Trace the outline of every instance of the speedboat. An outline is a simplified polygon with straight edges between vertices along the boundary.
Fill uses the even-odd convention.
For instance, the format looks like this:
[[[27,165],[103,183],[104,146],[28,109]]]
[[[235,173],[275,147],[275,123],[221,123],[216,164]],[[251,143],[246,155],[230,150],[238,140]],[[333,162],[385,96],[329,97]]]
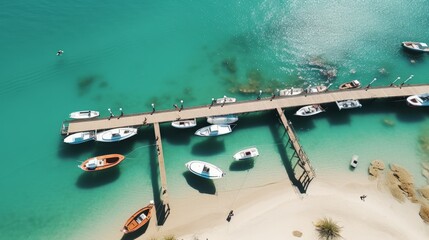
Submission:
[[[279,96],[289,96],[298,95],[304,92],[304,89],[302,88],[293,88],[293,87],[289,89],[284,89],[279,91]]]
[[[325,92],[328,88],[328,87],[323,85],[319,85],[317,86],[313,86],[306,89],[307,91],[307,93],[314,93]]]
[[[236,161],[241,160],[252,158],[259,156],[259,152],[257,148],[256,147],[252,147],[250,148],[244,149],[240,151],[233,155],[233,157]]]
[[[135,128],[127,127],[125,128],[120,128],[112,129],[98,133],[96,136],[96,141],[105,142],[115,142],[123,140],[131,137],[137,134],[137,129]]]
[[[190,119],[175,121],[171,123],[171,127],[172,126],[176,128],[180,128],[182,129],[187,128],[191,128],[196,126],[197,124],[195,117],[194,119]]]
[[[402,46],[406,49],[411,50],[417,52],[429,52],[429,47],[427,43],[419,42],[402,42]]]
[[[350,99],[349,100],[337,101],[336,102],[337,105],[340,111],[342,109],[347,109],[358,108],[362,107],[362,106],[358,100]]]
[[[128,219],[124,225],[123,229],[121,231],[126,234],[131,233],[139,229],[148,223],[151,218],[152,214],[151,211],[154,206],[154,201],[150,201],[150,203],[145,207],[139,210],[135,213]]]
[[[216,99],[216,103],[219,104],[232,103],[236,102],[236,98],[235,98],[224,96],[225,97]]]
[[[125,159],[125,156],[118,154],[107,154],[109,155],[104,155],[91,158],[88,159],[78,166],[80,168],[85,171],[97,171],[102,170],[113,167],[117,165]]]
[[[217,179],[222,178],[225,174],[221,169],[214,165],[206,162],[195,160],[188,162],[184,165],[189,169],[189,171],[198,176],[208,179]]]
[[[315,115],[317,114],[326,111],[320,106],[322,105],[310,105],[300,108],[295,114],[295,115],[300,116],[310,116]]]
[[[351,167],[356,168],[358,164],[358,155],[353,155],[350,163]]]
[[[344,83],[339,86],[339,89],[350,89],[359,88],[361,87],[361,83],[357,80],[352,80],[352,81]]]
[[[64,143],[74,144],[78,144],[93,140],[95,140],[95,136],[96,136],[94,131],[89,131],[87,132],[80,132],[72,134],[68,136],[64,139]]]
[[[217,136],[227,134],[232,132],[232,129],[230,125],[210,125],[197,130],[195,133],[195,135],[202,136]]]
[[[207,117],[207,122],[211,124],[231,124],[237,121],[238,121],[238,117],[235,115],[231,114],[229,115],[213,116]]]
[[[407,99],[407,103],[412,106],[429,106],[429,93],[423,93],[425,94],[413,95],[408,97]]]
[[[69,117],[73,119],[85,119],[94,118],[99,116],[99,112],[97,111],[85,110],[83,111],[79,111],[73,112],[69,114]]]

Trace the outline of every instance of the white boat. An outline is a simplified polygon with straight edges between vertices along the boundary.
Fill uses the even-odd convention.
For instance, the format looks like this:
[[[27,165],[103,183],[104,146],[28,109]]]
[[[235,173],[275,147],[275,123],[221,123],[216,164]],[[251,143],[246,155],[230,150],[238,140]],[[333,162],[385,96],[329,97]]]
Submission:
[[[350,99],[349,100],[337,101],[336,102],[337,105],[340,111],[342,109],[347,109],[358,108],[362,107],[362,106],[358,100]]]
[[[95,136],[96,136],[94,131],[90,131],[86,132],[80,132],[72,134],[68,136],[64,139],[64,143],[74,144],[78,144],[89,141],[94,140],[95,140]]]
[[[236,98],[235,98],[224,96],[225,97],[216,99],[216,103],[219,104],[232,103],[236,102]]]
[[[217,136],[227,134],[232,132],[232,129],[230,125],[210,125],[197,130],[195,133],[195,135],[202,136]]]
[[[195,117],[194,119],[190,119],[175,121],[171,123],[172,126],[176,128],[180,128],[182,129],[187,128],[191,128],[196,126],[197,124]]]
[[[353,155],[350,163],[351,167],[356,168],[358,164],[358,155]]]
[[[309,105],[301,108],[295,113],[295,115],[300,116],[310,116],[315,115],[317,114],[326,111],[319,105]]]
[[[96,136],[96,141],[105,142],[115,142],[123,140],[131,137],[137,134],[137,129],[135,128],[127,127],[125,128],[120,128],[112,129],[98,133]]]
[[[225,174],[221,169],[214,165],[206,162],[194,160],[189,162],[188,161],[185,165],[189,170],[189,171],[198,176],[209,179],[217,179],[222,178]]]
[[[211,124],[231,124],[237,121],[238,121],[238,116],[232,114],[230,115],[213,116],[207,117],[207,122]]]
[[[417,52],[429,52],[429,48],[428,44],[421,42],[402,42],[402,46],[407,49]]]
[[[259,152],[257,148],[256,147],[252,147],[250,148],[244,149],[238,152],[233,155],[233,158],[238,161],[238,160],[242,160],[252,158],[259,156]]]
[[[361,87],[361,83],[357,80],[352,80],[352,81],[344,83],[339,86],[339,89],[350,89],[359,88]]]
[[[99,116],[99,112],[97,111],[85,110],[83,111],[79,111],[73,112],[69,114],[69,117],[73,119],[85,119],[94,118]]]
[[[284,89],[279,91],[279,96],[289,96],[298,95],[304,92],[304,89],[302,88],[293,88],[293,87],[289,89]]]
[[[307,93],[314,93],[325,92],[328,88],[328,87],[323,85],[320,85],[316,86],[309,87],[305,90],[307,90]]]
[[[423,93],[425,94],[413,95],[408,97],[407,99],[407,103],[412,106],[429,106],[429,93]]]

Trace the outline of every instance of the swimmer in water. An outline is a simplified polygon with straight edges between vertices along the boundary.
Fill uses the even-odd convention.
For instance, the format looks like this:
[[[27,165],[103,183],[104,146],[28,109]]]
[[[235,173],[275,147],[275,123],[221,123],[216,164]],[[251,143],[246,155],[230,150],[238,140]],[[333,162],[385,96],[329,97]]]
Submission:
[[[57,54],[55,55],[59,56],[63,54],[65,52],[62,50],[58,50]]]

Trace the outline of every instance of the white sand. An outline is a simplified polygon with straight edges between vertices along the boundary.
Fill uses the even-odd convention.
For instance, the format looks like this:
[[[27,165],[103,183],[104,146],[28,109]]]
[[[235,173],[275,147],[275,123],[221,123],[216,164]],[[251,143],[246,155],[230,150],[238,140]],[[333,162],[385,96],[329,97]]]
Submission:
[[[288,180],[260,187],[231,192],[222,192],[217,195],[197,194],[185,199],[171,199],[171,214],[163,227],[156,226],[156,221],[152,220],[148,229],[140,238],[149,239],[153,237],[161,237],[171,234],[181,239],[187,240],[202,239],[219,240],[239,239],[318,239],[313,223],[320,218],[329,217],[343,227],[341,233],[344,238],[350,240],[372,239],[376,240],[383,239],[428,239],[429,233],[429,225],[424,223],[418,214],[420,205],[408,202],[401,204],[394,199],[388,191],[377,187],[377,181],[369,181],[366,176],[357,176],[354,172],[335,176],[326,174],[320,175],[310,184],[307,195],[300,195],[290,184]],[[235,214],[230,222],[226,222],[226,217],[232,208]],[[304,235],[299,238],[292,235],[293,230],[301,231]],[[359,199],[362,194],[368,195],[364,202]]]

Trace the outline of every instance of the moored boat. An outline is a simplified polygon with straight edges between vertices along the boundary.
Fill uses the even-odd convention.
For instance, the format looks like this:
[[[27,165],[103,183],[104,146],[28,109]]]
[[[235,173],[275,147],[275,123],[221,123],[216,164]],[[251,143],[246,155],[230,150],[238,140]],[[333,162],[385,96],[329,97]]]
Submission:
[[[64,143],[74,144],[78,144],[93,140],[95,140],[95,136],[96,136],[94,131],[89,131],[87,132],[80,132],[72,134],[68,136],[64,139]]]
[[[279,96],[289,96],[298,95],[304,92],[304,89],[302,88],[293,88],[292,86],[292,88],[280,90],[279,92]]]
[[[78,166],[80,168],[85,171],[97,171],[102,170],[113,167],[117,165],[125,159],[125,156],[124,156],[120,154],[107,154],[109,155],[104,155],[91,158],[88,159]]]
[[[198,176],[208,179],[217,179],[222,178],[225,174],[221,169],[214,165],[206,162],[195,160],[192,161],[188,162],[184,165],[189,169],[189,171]]]
[[[69,117],[73,119],[85,119],[94,118],[99,116],[99,112],[97,111],[85,110],[83,111],[79,111],[73,112],[69,114]]]
[[[225,97],[216,99],[216,103],[219,104],[232,103],[236,102],[236,98],[224,96]]]
[[[172,122],[171,125],[176,128],[180,128],[182,129],[187,128],[191,128],[196,126],[197,124],[195,117],[194,119],[190,119],[175,121]]]
[[[211,125],[198,129],[195,133],[195,135],[202,136],[217,136],[227,134],[232,132],[232,129],[230,125]]]
[[[407,99],[407,103],[411,106],[429,106],[429,93],[425,93],[423,94],[413,95],[408,97]]]
[[[429,52],[429,47],[427,43],[419,42],[402,42],[402,46],[406,49],[417,52]]]
[[[310,105],[300,108],[295,114],[295,115],[300,116],[310,116],[315,115],[317,114],[326,111],[320,106],[322,105]]]
[[[154,206],[154,202],[150,200],[150,203],[145,207],[141,209],[136,212],[128,219],[124,225],[123,229],[121,231],[126,234],[129,233],[133,232],[139,229],[148,223],[151,218],[152,214],[152,211],[151,211]]]
[[[259,152],[257,148],[256,147],[252,147],[250,148],[244,149],[234,154],[233,157],[236,161],[252,158],[259,156]]]
[[[358,164],[358,155],[353,155],[350,163],[351,167],[356,168]]]
[[[307,93],[318,93],[327,91],[328,87],[323,85],[319,85],[317,86],[311,86],[306,89],[307,91]]]
[[[96,136],[96,141],[105,142],[115,142],[123,140],[131,137],[137,134],[137,128],[127,127],[125,128],[120,128],[112,129],[98,133]]]
[[[362,107],[362,106],[358,100],[350,99],[348,100],[340,101],[336,101],[337,107],[338,105],[339,110],[346,109],[358,108]]]
[[[342,90],[346,89],[350,89],[359,88],[361,87],[361,83],[357,80],[352,80],[352,81],[344,83],[339,86],[339,89],[343,89]]]
[[[238,116],[231,114],[229,115],[213,116],[207,117],[207,122],[211,124],[231,124],[237,121],[238,121]]]

